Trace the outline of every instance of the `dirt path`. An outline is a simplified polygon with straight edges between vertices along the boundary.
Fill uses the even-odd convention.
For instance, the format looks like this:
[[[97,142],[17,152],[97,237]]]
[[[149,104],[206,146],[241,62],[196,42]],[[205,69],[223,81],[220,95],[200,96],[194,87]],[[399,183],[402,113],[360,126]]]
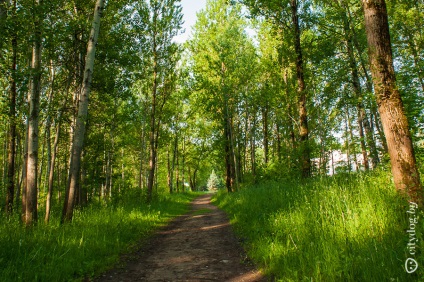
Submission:
[[[174,220],[165,228],[158,232],[146,246],[132,255],[131,259],[124,259],[124,266],[112,270],[102,275],[97,281],[231,281],[267,281],[248,261],[233,232],[225,213],[210,203],[211,194],[199,196],[193,201],[191,212]]]

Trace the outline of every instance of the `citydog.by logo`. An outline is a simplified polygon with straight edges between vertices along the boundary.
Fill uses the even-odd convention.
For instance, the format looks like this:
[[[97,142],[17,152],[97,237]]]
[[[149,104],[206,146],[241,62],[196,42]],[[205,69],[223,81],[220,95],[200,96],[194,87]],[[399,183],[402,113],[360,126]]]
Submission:
[[[405,266],[406,272],[410,274],[415,272],[418,268],[418,262],[411,258],[408,258],[405,263]]]
[[[417,214],[418,206],[415,202],[410,202],[409,209],[407,213],[409,216],[409,227],[407,231],[409,238],[407,246],[408,252],[410,256],[415,256],[417,247],[417,240],[416,227],[418,223],[418,218]],[[418,268],[418,263],[415,259],[410,257],[406,260],[405,264],[405,268],[406,272],[410,274],[415,272]]]

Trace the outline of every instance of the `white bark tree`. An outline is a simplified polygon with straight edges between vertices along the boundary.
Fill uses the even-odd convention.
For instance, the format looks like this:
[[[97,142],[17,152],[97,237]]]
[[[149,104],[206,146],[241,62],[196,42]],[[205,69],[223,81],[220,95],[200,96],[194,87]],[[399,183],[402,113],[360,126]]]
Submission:
[[[87,50],[85,65],[83,82],[81,93],[79,98],[78,111],[72,143],[70,159],[70,165],[63,210],[61,222],[66,222],[72,220],[75,202],[75,198],[79,183],[81,163],[81,155],[83,148],[84,139],[86,128],[86,122],[88,111],[88,103],[91,90],[91,85],[93,73],[96,48],[100,27],[100,21],[104,6],[104,0],[96,0],[92,25]]]

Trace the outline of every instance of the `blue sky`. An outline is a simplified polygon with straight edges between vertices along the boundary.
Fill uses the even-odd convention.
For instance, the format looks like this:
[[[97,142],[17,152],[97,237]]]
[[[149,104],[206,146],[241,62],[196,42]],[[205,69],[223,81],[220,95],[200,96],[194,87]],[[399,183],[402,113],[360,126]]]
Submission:
[[[191,27],[195,24],[196,20],[196,13],[202,9],[206,7],[206,0],[182,0],[181,2],[183,9],[184,18],[184,23],[183,28],[185,29],[185,33],[181,35],[180,35],[174,39],[177,42],[182,42],[186,41],[191,34]]]

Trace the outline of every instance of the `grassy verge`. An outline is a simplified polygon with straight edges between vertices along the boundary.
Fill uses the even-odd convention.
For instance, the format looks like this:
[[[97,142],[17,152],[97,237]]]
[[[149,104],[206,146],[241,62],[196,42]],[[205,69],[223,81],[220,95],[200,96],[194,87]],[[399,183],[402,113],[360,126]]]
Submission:
[[[54,221],[47,225],[40,222],[36,227],[27,230],[19,224],[10,222],[4,218],[0,218],[0,281],[65,281],[80,280],[84,277],[90,277],[97,274],[111,266],[118,260],[120,254],[129,251],[136,242],[149,236],[153,230],[164,224],[172,218],[187,211],[188,204],[197,194],[176,194],[169,196],[159,196],[149,205],[140,203],[140,197],[129,197],[118,205],[98,206],[92,206],[76,212],[73,223],[60,226],[59,221]]]
[[[424,218],[420,217],[417,225],[412,226],[418,235],[417,254],[413,255],[409,254],[407,249],[410,237],[407,231],[410,227],[409,203],[399,197],[395,191],[389,174],[385,172],[374,172],[370,174],[344,175],[309,180],[303,183],[290,182],[280,183],[271,182],[245,188],[240,192],[231,194],[221,193],[214,199],[229,215],[234,226],[240,237],[244,239],[249,256],[261,266],[265,272],[280,281],[424,281],[424,260],[420,252],[424,244],[420,234],[423,229]],[[420,264],[418,270],[412,274],[405,272],[405,262],[410,256]],[[418,211],[414,216],[423,213]]]

